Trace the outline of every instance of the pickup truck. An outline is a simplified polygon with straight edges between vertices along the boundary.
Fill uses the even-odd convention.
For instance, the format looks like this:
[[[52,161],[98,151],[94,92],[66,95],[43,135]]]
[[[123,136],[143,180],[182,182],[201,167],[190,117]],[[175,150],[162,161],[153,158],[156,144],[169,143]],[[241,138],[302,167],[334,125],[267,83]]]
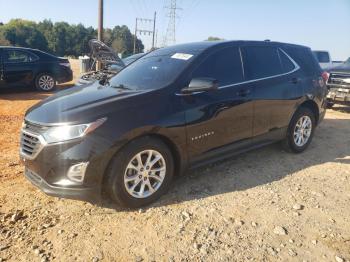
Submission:
[[[344,63],[338,66],[334,67],[329,70],[329,77],[327,82],[327,86],[329,90],[327,97],[328,107],[332,107],[335,103],[336,104],[350,105],[350,57]]]

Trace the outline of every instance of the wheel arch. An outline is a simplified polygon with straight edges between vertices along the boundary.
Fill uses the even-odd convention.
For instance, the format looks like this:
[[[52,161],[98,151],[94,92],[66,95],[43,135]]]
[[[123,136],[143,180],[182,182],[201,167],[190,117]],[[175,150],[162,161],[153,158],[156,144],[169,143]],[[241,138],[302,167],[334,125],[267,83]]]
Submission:
[[[173,141],[168,137],[165,135],[157,133],[147,133],[149,134],[145,134],[137,136],[131,139],[126,143],[121,146],[116,150],[113,153],[107,164],[105,169],[104,169],[101,186],[102,191],[104,191],[103,187],[104,187],[107,181],[108,176],[107,175],[108,169],[109,169],[114,156],[117,154],[127,146],[134,141],[143,138],[148,137],[158,139],[164,143],[169,149],[173,157],[174,163],[174,175],[177,176],[181,174],[182,174],[186,167],[185,158],[181,157],[181,153],[179,148],[174,141]]]
[[[318,106],[316,102],[312,100],[309,99],[300,104],[298,108],[296,109],[298,110],[302,107],[310,109],[314,114],[316,122],[316,126],[319,123],[320,111]]]

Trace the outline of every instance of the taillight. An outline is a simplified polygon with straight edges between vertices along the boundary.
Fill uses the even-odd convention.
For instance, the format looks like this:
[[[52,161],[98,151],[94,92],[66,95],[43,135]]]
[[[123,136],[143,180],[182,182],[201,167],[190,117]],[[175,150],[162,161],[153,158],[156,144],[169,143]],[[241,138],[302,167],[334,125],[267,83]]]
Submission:
[[[63,66],[70,68],[71,66],[69,62],[61,62],[59,63],[62,67]]]
[[[322,74],[322,77],[325,83],[327,83],[328,80],[330,75],[328,72],[324,71]]]

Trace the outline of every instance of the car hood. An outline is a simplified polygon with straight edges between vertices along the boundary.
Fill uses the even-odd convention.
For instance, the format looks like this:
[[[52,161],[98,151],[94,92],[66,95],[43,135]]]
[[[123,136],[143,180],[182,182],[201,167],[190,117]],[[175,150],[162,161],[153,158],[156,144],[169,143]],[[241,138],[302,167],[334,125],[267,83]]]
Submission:
[[[45,125],[53,125],[66,123],[69,124],[73,124],[86,123],[97,119],[118,110],[125,109],[133,103],[128,102],[127,100],[149,91],[141,90],[124,90],[113,88],[109,86],[102,86],[97,82],[89,85],[76,86],[66,90],[58,92],[50,97],[43,100],[29,109],[25,115],[25,120],[34,123]]]
[[[92,58],[96,61],[101,62],[104,66],[111,65],[116,65],[123,68],[126,67],[124,63],[114,51],[113,49],[107,46],[107,45],[100,41],[95,39],[89,40],[89,44],[91,52],[91,58]]]
[[[333,72],[350,73],[350,63],[346,63],[342,64],[338,66],[331,68],[330,70],[331,74]]]

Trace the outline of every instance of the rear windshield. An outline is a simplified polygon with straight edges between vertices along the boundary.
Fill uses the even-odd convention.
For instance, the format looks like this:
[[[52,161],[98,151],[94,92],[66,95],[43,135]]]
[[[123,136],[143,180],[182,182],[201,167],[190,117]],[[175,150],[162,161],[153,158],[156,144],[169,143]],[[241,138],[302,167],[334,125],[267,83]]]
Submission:
[[[316,51],[314,52],[313,52],[315,56],[319,63],[328,63],[330,62],[330,58],[328,52]]]
[[[121,72],[111,79],[110,84],[112,86],[124,86],[128,88],[145,90],[146,89],[158,89],[166,86],[173,82],[194,58],[194,55],[190,54],[183,54],[175,53],[177,54],[157,55],[149,54],[126,67]]]

